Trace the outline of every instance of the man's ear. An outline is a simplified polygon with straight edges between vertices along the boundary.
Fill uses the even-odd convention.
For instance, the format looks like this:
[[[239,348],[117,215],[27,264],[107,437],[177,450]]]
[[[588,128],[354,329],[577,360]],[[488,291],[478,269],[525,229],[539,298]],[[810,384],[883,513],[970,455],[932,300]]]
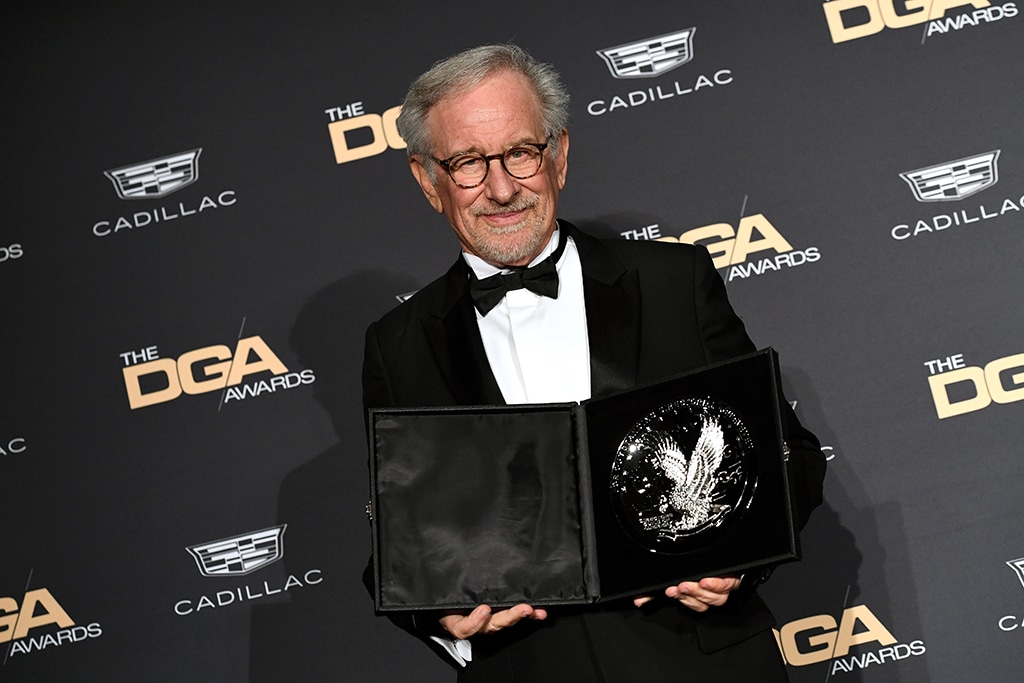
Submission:
[[[567,175],[567,159],[569,148],[569,135],[567,129],[563,129],[559,136],[559,146],[555,161],[556,172],[557,176],[559,190],[564,189]]]
[[[417,157],[410,157],[409,161],[411,170],[425,196],[433,208],[439,213],[443,213],[444,207],[436,187],[432,181],[427,170]]]

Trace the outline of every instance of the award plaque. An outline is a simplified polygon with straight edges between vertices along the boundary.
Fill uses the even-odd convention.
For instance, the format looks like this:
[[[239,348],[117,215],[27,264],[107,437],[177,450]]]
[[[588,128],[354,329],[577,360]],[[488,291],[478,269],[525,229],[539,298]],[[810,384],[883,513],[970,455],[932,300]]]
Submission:
[[[744,423],[728,406],[701,398],[686,398],[660,407],[645,416],[628,432],[617,450],[612,464],[610,488],[613,509],[622,529],[640,545],[654,552],[677,553],[700,546],[707,533],[724,526],[741,515],[749,505],[756,482],[756,449]]]
[[[506,606],[524,602],[534,605],[580,604],[657,592],[680,581],[742,572],[798,558],[781,421],[777,356],[767,349],[660,382],[578,404],[370,409],[371,524],[376,607],[379,612]]]

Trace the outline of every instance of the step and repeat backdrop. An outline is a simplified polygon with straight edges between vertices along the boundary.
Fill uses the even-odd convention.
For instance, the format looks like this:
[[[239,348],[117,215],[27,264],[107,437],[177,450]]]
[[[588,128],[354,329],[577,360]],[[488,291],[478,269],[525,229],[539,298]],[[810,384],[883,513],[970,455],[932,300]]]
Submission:
[[[446,269],[458,253],[450,228],[427,205],[409,173],[394,119],[408,83],[438,59],[475,44],[512,41],[560,68],[573,98],[568,182],[559,214],[601,237],[706,244],[754,341],[780,351],[787,394],[804,422],[820,436],[830,462],[825,501],[804,533],[804,561],[781,568],[762,590],[778,617],[777,639],[794,681],[1019,681],[1024,660],[1024,535],[1022,529],[1024,410],[1024,131],[1024,17],[1017,2],[1001,0],[841,0],[754,4],[740,0],[569,4],[341,3],[108,3],[2,9],[4,175],[0,235],[0,681],[451,681],[451,668],[374,613],[359,577],[369,554],[366,457],[359,379],[364,327]]]

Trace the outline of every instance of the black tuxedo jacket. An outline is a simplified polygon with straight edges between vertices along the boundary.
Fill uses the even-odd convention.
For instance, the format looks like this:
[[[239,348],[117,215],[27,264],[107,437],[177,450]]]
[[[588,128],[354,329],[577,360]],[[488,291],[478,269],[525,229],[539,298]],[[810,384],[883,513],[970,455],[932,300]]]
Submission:
[[[599,397],[756,350],[727,299],[725,288],[705,249],[684,244],[596,239],[560,220],[561,234],[574,240],[581,260],[590,351],[592,396]],[[548,620],[523,622],[503,632],[473,638],[474,659],[460,674],[460,681],[564,680],[657,681],[678,662],[674,653],[687,642],[707,653],[723,650],[771,627],[775,620],[753,589],[760,577],[747,577],[725,606],[700,615],[663,597],[640,611],[629,602],[582,608],[550,608]],[[500,404],[505,403],[487,361],[468,290],[468,268],[461,256],[449,271],[367,329],[363,376],[365,408]],[[794,471],[797,524],[802,528],[810,511],[820,503],[825,463],[817,439],[801,425],[785,403],[784,429]],[[399,617],[396,623],[423,639],[427,633]]]

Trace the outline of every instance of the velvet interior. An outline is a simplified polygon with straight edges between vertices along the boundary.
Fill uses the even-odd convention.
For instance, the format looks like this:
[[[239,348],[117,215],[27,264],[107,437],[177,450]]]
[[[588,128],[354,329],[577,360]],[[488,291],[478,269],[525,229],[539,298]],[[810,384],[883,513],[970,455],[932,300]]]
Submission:
[[[416,608],[514,604],[520,602],[535,604],[586,601],[572,414],[567,406],[517,410],[457,409],[376,415],[374,426],[376,485],[375,511],[381,607]]]

